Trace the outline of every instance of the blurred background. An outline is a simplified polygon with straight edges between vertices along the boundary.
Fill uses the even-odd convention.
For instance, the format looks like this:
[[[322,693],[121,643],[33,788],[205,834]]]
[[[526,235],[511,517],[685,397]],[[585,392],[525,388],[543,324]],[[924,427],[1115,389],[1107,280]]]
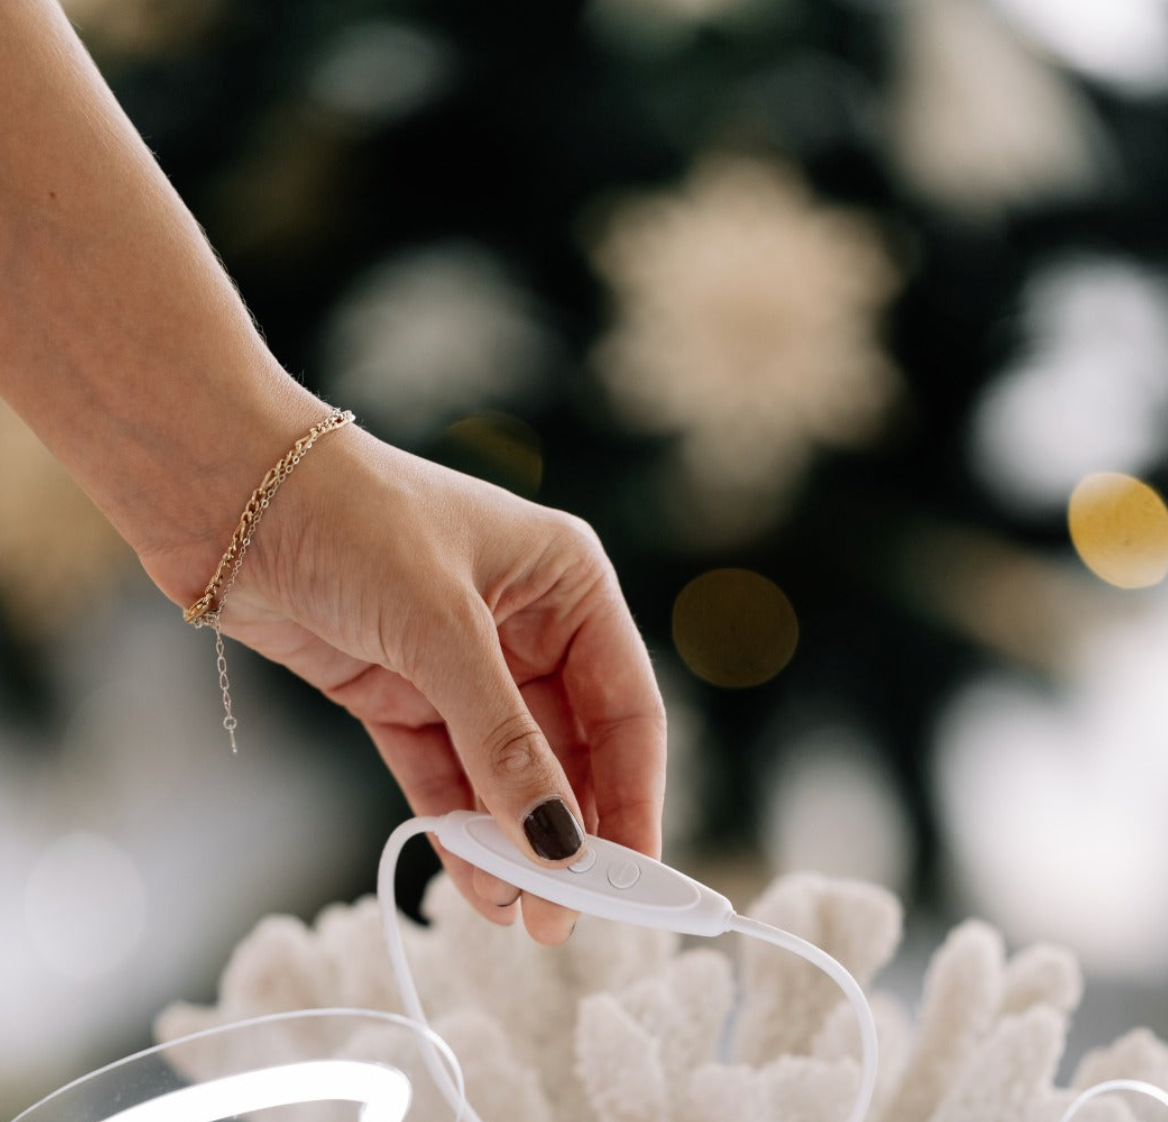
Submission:
[[[122,102],[207,231],[284,365],[390,442],[589,519],[601,534],[654,656],[672,719],[667,858],[745,903],[775,873],[800,868],[876,880],[905,900],[909,926],[900,979],[908,986],[949,924],[972,913],[1001,926],[1013,946],[1046,939],[1072,947],[1088,972],[1072,1053],[1141,1023],[1168,1034],[1168,516],[1160,493],[1168,482],[1168,2],[1160,0],[381,0],[66,0],[65,6]],[[230,651],[241,751],[233,757],[222,732],[211,636],[188,629],[85,500],[13,416],[0,412],[0,1107],[8,1118],[59,1083],[149,1043],[151,1018],[171,999],[209,1000],[231,946],[270,910],[312,917],[327,902],[371,892],[378,850],[404,803],[353,721],[245,650]],[[433,867],[417,852],[414,896]]]

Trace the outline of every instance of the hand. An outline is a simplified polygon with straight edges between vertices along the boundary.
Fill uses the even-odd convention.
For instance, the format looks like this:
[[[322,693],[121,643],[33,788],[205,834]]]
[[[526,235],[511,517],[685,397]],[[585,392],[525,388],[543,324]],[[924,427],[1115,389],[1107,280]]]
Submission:
[[[664,712],[649,660],[602,547],[586,523],[397,450],[352,427],[327,437],[303,462],[267,512],[223,615],[223,631],[302,676],[362,721],[416,813],[430,815],[470,806],[488,810],[522,851],[553,859],[578,844],[571,833],[557,839],[556,827],[572,826],[556,799],[588,830],[655,856],[659,854],[665,754]],[[512,922],[517,892],[448,854],[441,854],[452,877],[478,910],[493,921]],[[521,911],[530,934],[543,943],[561,942],[571,931],[572,913],[543,901],[524,898]]]
[[[223,616],[223,630],[291,669],[351,710],[366,726],[417,813],[480,805],[491,812],[516,844],[530,852],[522,823],[539,827],[547,844],[567,825],[568,841],[546,853],[566,852],[577,835],[563,806],[587,829],[656,855],[664,769],[664,716],[649,663],[603,550],[583,523],[397,451],[352,427],[332,434],[299,465],[262,521]],[[160,588],[185,608],[201,592],[230,537],[238,493],[326,409],[278,365],[192,216],[115,100],[55,0],[0,3],[0,100],[8,112],[0,136],[0,331],[0,392],[74,475],[128,541]],[[447,857],[451,874],[480,911],[504,922],[515,916],[508,889]],[[535,937],[552,943],[567,936],[571,917],[544,904],[524,900],[524,919]]]

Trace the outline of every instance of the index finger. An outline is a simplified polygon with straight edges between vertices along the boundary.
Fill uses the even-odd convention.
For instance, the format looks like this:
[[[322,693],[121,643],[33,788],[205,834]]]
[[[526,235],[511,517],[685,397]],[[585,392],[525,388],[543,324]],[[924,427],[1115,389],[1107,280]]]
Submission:
[[[562,673],[565,688],[590,750],[593,784],[600,835],[656,858],[660,857],[666,764],[666,712],[645,645],[613,576],[597,589],[597,605],[585,617],[571,643]]]

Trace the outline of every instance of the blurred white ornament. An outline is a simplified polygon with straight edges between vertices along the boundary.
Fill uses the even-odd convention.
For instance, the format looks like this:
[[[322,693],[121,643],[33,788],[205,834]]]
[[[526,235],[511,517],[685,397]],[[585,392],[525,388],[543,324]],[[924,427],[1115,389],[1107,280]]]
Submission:
[[[1101,159],[1099,132],[1087,106],[1061,75],[1035,56],[982,0],[909,0],[900,7],[899,68],[890,106],[891,137],[896,162],[909,184],[941,205],[974,217],[990,215],[1012,205],[1082,193],[1100,183]]]
[[[994,0],[998,7],[1043,48],[1082,73],[1116,87],[1126,93],[1141,96],[1156,96],[1168,89],[1168,0],[1063,0]]]
[[[969,444],[973,468],[984,483],[1004,503],[1026,512],[1049,513],[1062,509],[1075,485],[1088,473],[1103,469],[1139,475],[1157,461],[1168,447],[1168,283],[1161,277],[1127,260],[1082,258],[1051,265],[1026,284],[1021,311],[1027,337],[1018,360],[988,384],[973,412]]]
[[[323,361],[336,397],[401,440],[415,440],[433,434],[445,424],[476,409],[504,406],[521,395],[539,392],[541,375],[558,352],[557,340],[540,318],[535,300],[510,277],[502,263],[480,246],[458,243],[426,248],[390,259],[364,276],[342,300],[325,332]]]
[[[702,162],[676,191],[623,202],[612,214],[593,251],[595,264],[614,296],[614,323],[593,357],[618,411],[637,429],[677,436],[680,493],[675,504],[684,518],[710,537],[756,527],[774,520],[820,450],[863,446],[878,435],[899,389],[899,379],[879,344],[879,316],[900,281],[876,230],[862,217],[819,203],[793,171],[758,160],[728,157]]]
[[[937,730],[936,786],[942,827],[965,901],[1019,940],[1049,936],[1071,947],[1090,969],[1112,976],[1139,979],[1168,972],[1168,843],[1163,808],[1168,799],[1168,701],[1162,686],[1168,671],[1168,606],[1161,600],[1142,616],[1099,631],[1094,643],[1078,648],[1078,664],[1062,686],[1043,691],[1021,680],[995,679],[972,683],[952,701]]]
[[[812,871],[835,877],[854,877],[897,891],[907,890],[913,858],[910,826],[896,786],[880,765],[877,750],[857,731],[843,727],[826,727],[783,744],[783,761],[770,779],[765,828],[765,848],[774,869]]]
[[[29,875],[25,893],[25,920],[31,945],[48,968],[69,978],[84,980],[113,972],[138,950],[145,930],[146,896],[142,876],[133,858],[109,838],[86,831],[74,830],[55,840],[38,858]]]
[[[369,20],[348,25],[327,43],[309,78],[309,93],[315,102],[356,121],[382,125],[406,118],[446,91],[455,71],[451,48],[433,35],[391,20]]]

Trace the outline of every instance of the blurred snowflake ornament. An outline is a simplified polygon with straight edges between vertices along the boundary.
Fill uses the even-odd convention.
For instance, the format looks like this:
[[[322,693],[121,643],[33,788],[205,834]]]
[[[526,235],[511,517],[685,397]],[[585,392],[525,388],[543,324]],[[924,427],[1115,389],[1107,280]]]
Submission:
[[[614,323],[595,351],[595,364],[620,415],[636,429],[677,436],[673,505],[687,532],[706,541],[749,533],[777,518],[817,451],[861,446],[877,436],[897,393],[898,379],[879,342],[878,316],[898,286],[898,274],[873,226],[859,216],[819,203],[794,171],[753,158],[723,158],[704,161],[675,192],[626,201],[613,213],[594,247],[592,259],[613,293]]]
[[[843,1122],[859,1081],[859,1035],[850,1008],[830,981],[806,961],[765,946],[744,943],[737,988],[732,961],[717,948],[683,948],[676,936],[582,917],[569,944],[555,950],[536,946],[520,927],[497,928],[476,915],[441,876],[424,900],[430,927],[407,926],[406,950],[431,1020],[460,1057],[470,1098],[485,1122],[767,1122],[779,1118],[804,1122]],[[996,930],[971,921],[956,928],[932,957],[916,1021],[896,998],[878,993],[872,997],[882,1057],[871,1122],[1056,1122],[1075,1095],[1054,1085],[1055,1071],[1082,987],[1077,964],[1067,952],[1039,944],[1008,958]],[[237,950],[222,979],[217,1007],[172,1006],[157,1023],[163,1041],[281,1008],[351,1005],[399,1012],[375,900],[366,899],[351,907],[332,906],[310,930],[292,919],[265,920]],[[884,890],[859,883],[801,875],[778,879],[748,912],[823,947],[867,986],[898,948],[901,908]],[[1166,1082],[1168,1050],[1147,1033],[1135,1034],[1085,1059],[1073,1084],[1124,1076]],[[321,1058],[352,1045],[323,1035],[316,1039],[289,1039],[284,1057]],[[1078,1115],[1086,1122],[1134,1122],[1136,1116],[1115,1099],[1100,1099]],[[188,1052],[189,1075],[208,1077],[223,1060],[213,1037],[202,1056]],[[425,1094],[434,1094],[416,1060],[382,1049],[375,1058],[401,1065]]]

